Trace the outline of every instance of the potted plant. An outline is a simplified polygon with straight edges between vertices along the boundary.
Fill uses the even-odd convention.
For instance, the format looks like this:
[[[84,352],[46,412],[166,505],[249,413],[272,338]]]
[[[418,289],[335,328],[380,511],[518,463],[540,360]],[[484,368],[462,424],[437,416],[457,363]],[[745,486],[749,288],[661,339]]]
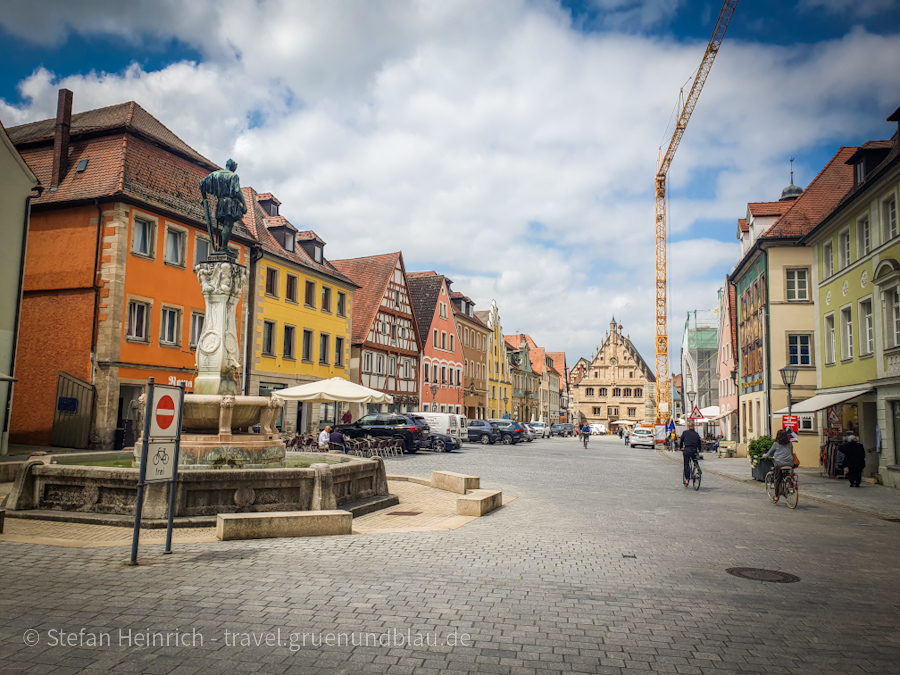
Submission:
[[[748,452],[748,457],[751,463],[753,479],[764,482],[766,474],[774,468],[774,463],[769,459],[763,459],[764,455],[768,452],[775,440],[770,436],[766,435],[750,441]]]

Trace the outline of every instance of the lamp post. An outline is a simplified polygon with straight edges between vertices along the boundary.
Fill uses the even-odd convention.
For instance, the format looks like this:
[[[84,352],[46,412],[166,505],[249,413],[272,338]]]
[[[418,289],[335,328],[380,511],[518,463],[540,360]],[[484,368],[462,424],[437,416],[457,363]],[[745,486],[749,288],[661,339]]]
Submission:
[[[432,395],[432,412],[436,412],[437,408],[435,400],[436,394],[439,388],[437,384],[431,384],[430,388]]]
[[[788,415],[792,415],[791,388],[794,383],[795,384],[799,368],[793,365],[789,365],[779,370],[783,381],[787,388],[788,404]]]
[[[688,403],[690,410],[690,415],[693,411],[693,409],[696,405],[696,401],[697,391],[691,389],[686,392],[688,399]]]
[[[508,417],[508,403],[509,399],[507,395],[505,393],[503,399],[504,405],[504,411],[507,415]]]

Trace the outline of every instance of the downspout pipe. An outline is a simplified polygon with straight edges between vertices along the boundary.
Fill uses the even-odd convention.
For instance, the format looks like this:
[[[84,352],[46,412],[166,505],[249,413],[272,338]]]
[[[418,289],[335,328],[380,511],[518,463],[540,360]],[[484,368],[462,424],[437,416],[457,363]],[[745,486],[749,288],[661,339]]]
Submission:
[[[770,281],[768,253],[767,249],[762,249],[764,262],[763,269],[765,270],[766,278],[765,288],[766,292],[766,299],[764,307],[765,317],[765,321],[764,325],[765,333],[766,365],[766,381],[765,385],[767,409],[766,412],[766,425],[770,436],[772,431],[772,413],[771,398],[772,380],[771,357],[771,335],[770,312]]]
[[[22,230],[22,239],[19,274],[17,292],[17,300],[12,335],[10,377],[15,378],[18,337],[24,288],[24,277],[27,249],[27,242],[30,220],[30,205],[34,195],[28,195],[25,199],[25,205]],[[8,455],[8,440],[10,417],[14,391],[14,381],[8,382],[7,404],[4,413],[4,420],[2,430],[4,442],[0,444],[0,454]],[[40,196],[43,187],[37,186],[32,188]]]

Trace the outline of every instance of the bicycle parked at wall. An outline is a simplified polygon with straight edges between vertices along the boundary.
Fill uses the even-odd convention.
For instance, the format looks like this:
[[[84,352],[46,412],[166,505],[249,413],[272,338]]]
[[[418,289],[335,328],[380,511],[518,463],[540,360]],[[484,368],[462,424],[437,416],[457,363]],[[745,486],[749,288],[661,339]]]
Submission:
[[[777,503],[780,497],[784,497],[785,501],[789,508],[793,509],[797,506],[799,498],[799,492],[797,476],[792,467],[782,466],[774,470],[767,472],[765,479],[766,493],[772,503]]]

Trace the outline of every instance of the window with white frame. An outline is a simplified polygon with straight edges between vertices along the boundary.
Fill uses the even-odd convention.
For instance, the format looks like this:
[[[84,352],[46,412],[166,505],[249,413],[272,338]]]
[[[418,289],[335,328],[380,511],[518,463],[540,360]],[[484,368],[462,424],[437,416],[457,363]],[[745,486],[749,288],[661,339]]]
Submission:
[[[447,346],[447,333],[443,331],[441,333],[441,346],[440,344],[441,349],[446,350]]]
[[[789,358],[788,360],[790,365],[803,366],[807,366],[811,365],[811,336],[807,334],[788,335]]]
[[[838,243],[839,269],[844,269],[851,263],[850,238],[850,233],[848,228],[839,234]]]
[[[436,328],[433,331],[433,345],[435,348],[439,347],[439,332]]]
[[[190,335],[190,348],[195,349],[202,334],[205,320],[205,314],[198,312],[192,312],[191,316]]]
[[[786,272],[786,282],[787,300],[792,301],[805,301],[809,299],[808,286],[808,273],[806,269],[788,269]]]
[[[210,244],[209,240],[198,235],[195,239],[195,247],[194,264],[207,261],[210,251]]]
[[[810,431],[814,430],[813,417],[809,415],[805,416],[799,416],[799,427],[800,431]]]
[[[886,241],[895,237],[898,235],[898,226],[896,197],[892,196],[882,202],[882,219],[884,236]]]
[[[160,344],[171,345],[180,345],[181,309],[169,307],[163,307],[161,313],[160,336]]]
[[[439,313],[441,318],[446,319],[448,316],[447,311],[447,307],[446,303],[442,302],[439,303],[440,308]]]
[[[138,341],[149,341],[149,319],[150,307],[148,303],[133,300],[128,303],[126,334],[127,339]]]
[[[402,366],[402,376],[401,374],[402,379],[410,380],[412,376],[411,371],[411,363],[409,359],[404,359]]]
[[[264,320],[263,325],[262,350],[262,355],[275,356],[275,333],[276,325],[273,321]]]
[[[378,354],[376,360],[376,374],[384,374],[385,364],[385,360],[384,355]]]
[[[390,356],[388,363],[388,376],[396,376],[396,356]]]
[[[284,325],[283,348],[283,358],[292,360],[295,359],[295,343],[296,329],[294,326]]]
[[[891,325],[892,335],[892,346],[900,346],[900,289],[895,288],[889,292],[891,307],[891,313],[892,321]]]
[[[455,350],[454,343],[455,345],[454,338],[455,336],[451,333],[449,336],[449,348],[450,352]]]
[[[133,228],[132,252],[139,255],[150,257],[154,256],[154,236],[156,225],[153,221],[135,216]]]
[[[860,355],[868,355],[874,353],[874,325],[871,299],[867,299],[859,302],[860,336]]]
[[[835,363],[836,358],[835,349],[835,332],[834,315],[830,314],[824,317],[825,362],[831,364]]]
[[[369,352],[365,352],[363,355],[363,372],[367,373],[371,373],[373,368],[373,355]]]
[[[177,266],[185,266],[186,254],[186,231],[169,226],[166,226],[166,238],[164,256],[164,263]]]
[[[841,350],[842,360],[847,360],[853,358],[853,336],[852,311],[849,306],[840,310],[841,338]]]
[[[858,259],[869,253],[871,249],[870,227],[868,213],[857,220],[857,233]]]
[[[827,278],[834,274],[833,245],[830,241],[823,244],[823,276]]]

